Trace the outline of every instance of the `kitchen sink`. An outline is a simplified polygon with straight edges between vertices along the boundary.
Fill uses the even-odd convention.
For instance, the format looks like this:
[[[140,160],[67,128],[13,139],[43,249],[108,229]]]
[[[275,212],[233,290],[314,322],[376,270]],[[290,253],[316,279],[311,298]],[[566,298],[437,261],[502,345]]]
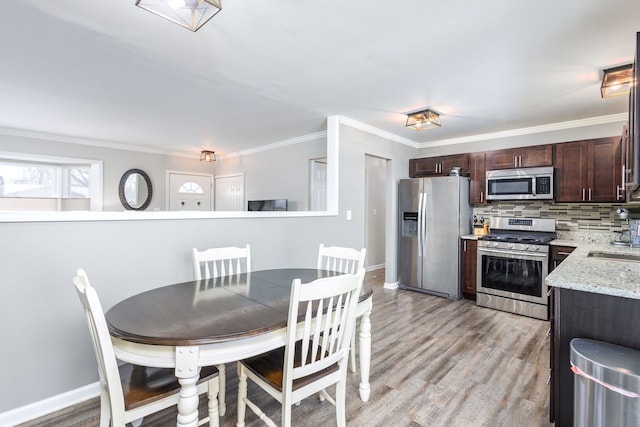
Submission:
[[[593,257],[607,259],[616,261],[635,262],[640,262],[640,254],[613,253],[596,251],[591,251],[588,255],[589,257]]]

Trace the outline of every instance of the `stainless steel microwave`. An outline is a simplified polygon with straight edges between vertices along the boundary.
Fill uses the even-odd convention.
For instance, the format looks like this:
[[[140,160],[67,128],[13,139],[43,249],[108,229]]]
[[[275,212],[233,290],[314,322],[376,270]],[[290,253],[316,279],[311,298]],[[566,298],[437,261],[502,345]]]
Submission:
[[[553,167],[542,167],[538,168],[526,168],[486,171],[486,184],[487,200],[548,200],[553,199],[553,189],[554,185],[553,180],[554,171]]]

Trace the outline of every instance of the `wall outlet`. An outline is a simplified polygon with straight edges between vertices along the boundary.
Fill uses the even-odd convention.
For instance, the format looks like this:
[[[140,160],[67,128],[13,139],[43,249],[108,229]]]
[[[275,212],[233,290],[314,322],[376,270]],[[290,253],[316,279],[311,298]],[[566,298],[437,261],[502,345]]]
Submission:
[[[351,210],[347,210],[346,213],[346,218],[347,220],[351,220],[352,218],[352,212]]]

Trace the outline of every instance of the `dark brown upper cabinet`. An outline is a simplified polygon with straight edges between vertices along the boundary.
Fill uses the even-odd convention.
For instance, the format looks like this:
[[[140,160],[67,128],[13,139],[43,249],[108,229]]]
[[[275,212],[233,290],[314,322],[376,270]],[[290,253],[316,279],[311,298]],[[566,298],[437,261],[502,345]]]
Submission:
[[[553,144],[524,147],[509,149],[496,150],[487,152],[486,163],[486,170],[521,168],[549,166],[553,166]]]
[[[443,176],[449,174],[453,167],[460,167],[462,173],[469,173],[469,158],[467,153],[460,154],[444,156],[412,159],[409,160],[409,176],[413,178],[416,177]]]
[[[624,202],[624,193],[622,185],[622,143],[620,137],[610,137],[597,139],[556,144],[555,202]]]
[[[486,203],[486,152],[476,152],[474,153],[469,153],[469,168],[470,180],[469,203],[472,205],[482,204]]]

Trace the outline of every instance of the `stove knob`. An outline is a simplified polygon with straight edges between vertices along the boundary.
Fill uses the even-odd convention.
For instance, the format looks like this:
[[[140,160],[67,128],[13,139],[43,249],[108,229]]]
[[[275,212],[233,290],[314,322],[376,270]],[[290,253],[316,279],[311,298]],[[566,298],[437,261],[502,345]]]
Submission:
[[[515,245],[513,244],[509,244],[508,247],[510,249],[514,249],[515,247]]]
[[[499,245],[499,243],[497,242],[495,242],[491,245],[495,248],[497,248]]]
[[[522,249],[526,251],[527,250],[529,250],[529,245],[524,245]]]
[[[535,251],[539,251],[540,247],[538,246],[534,246],[533,249]]]

